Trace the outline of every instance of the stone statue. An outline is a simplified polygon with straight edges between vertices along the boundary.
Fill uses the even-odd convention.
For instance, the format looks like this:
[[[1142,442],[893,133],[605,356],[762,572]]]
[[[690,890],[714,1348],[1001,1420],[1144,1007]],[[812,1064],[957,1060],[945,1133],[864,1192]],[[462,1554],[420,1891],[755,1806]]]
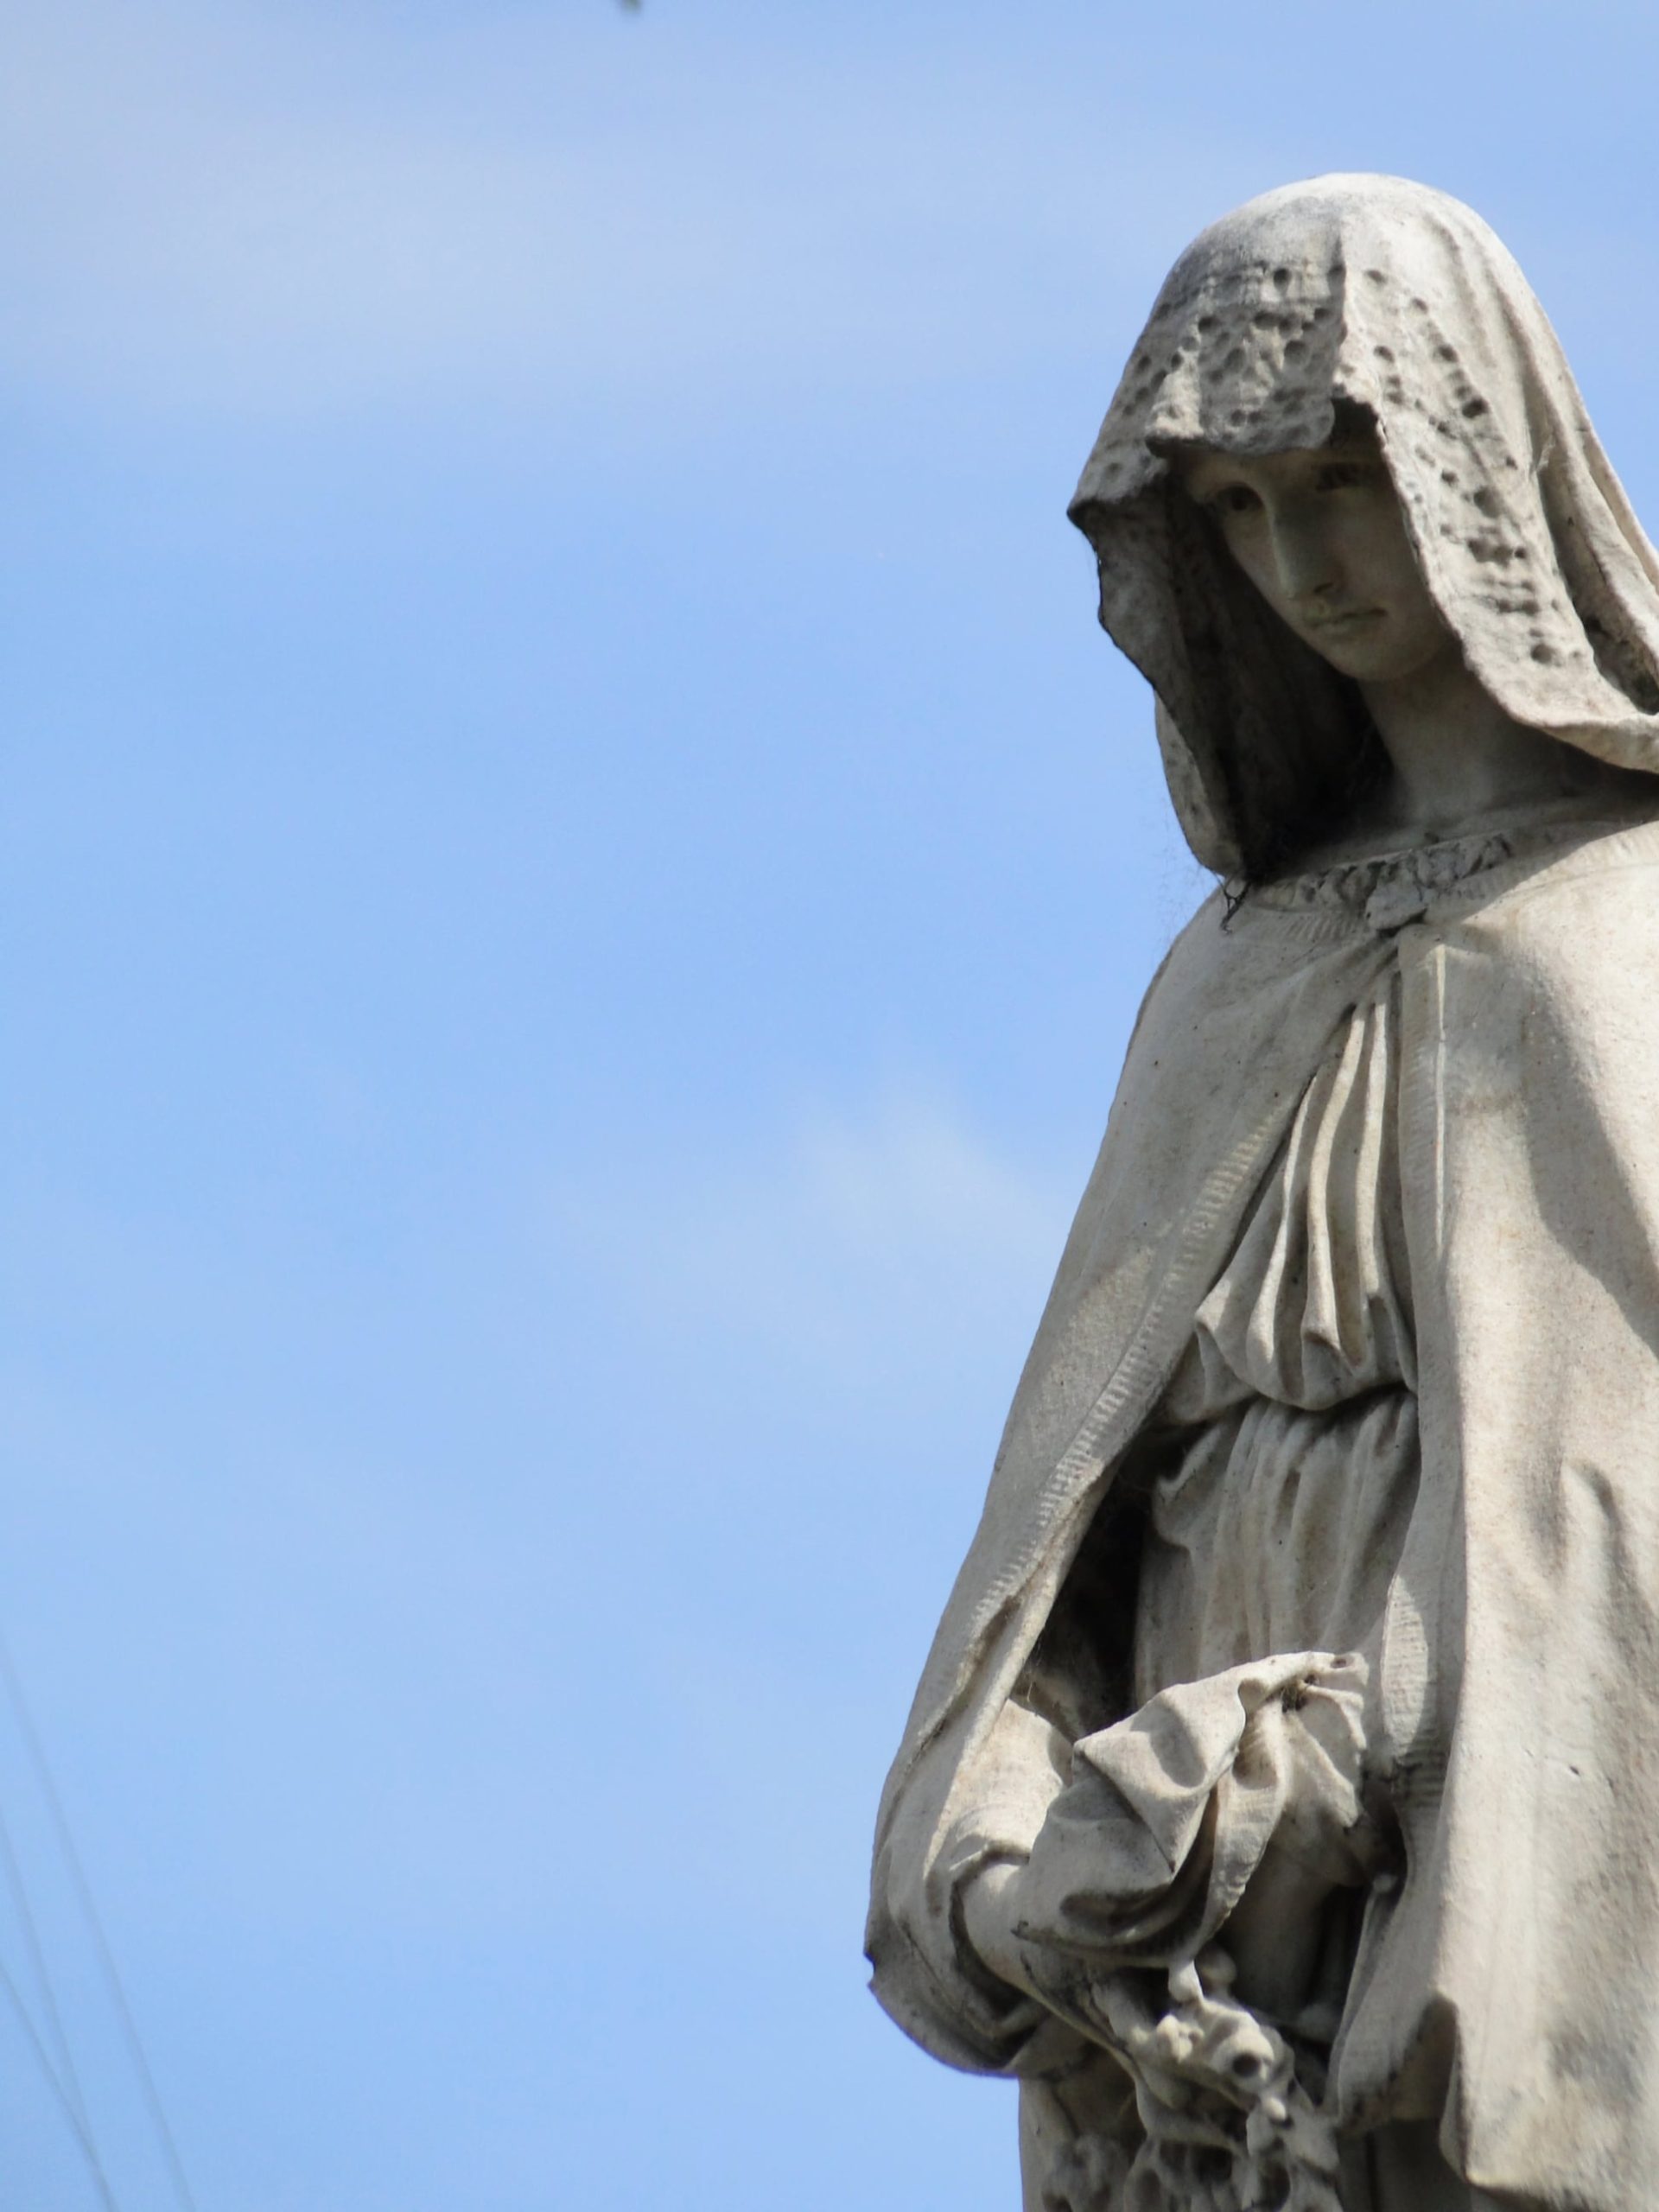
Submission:
[[[1206,231],[1176,264],[1123,376],[1070,512],[1098,553],[1103,626],[1150,681],[1172,798],[1193,851],[1222,880],[1165,958],[1141,1014],[1107,1128],[1007,1422],[980,1528],[939,1629],[880,1812],[868,1945],[880,2001],[940,2059],[1020,2079],[1027,2212],[1468,2212],[1471,2207],[1646,2212],[1659,2202],[1659,574],[1535,296],[1491,231],[1455,200],[1395,179],[1338,175],[1267,194]]]

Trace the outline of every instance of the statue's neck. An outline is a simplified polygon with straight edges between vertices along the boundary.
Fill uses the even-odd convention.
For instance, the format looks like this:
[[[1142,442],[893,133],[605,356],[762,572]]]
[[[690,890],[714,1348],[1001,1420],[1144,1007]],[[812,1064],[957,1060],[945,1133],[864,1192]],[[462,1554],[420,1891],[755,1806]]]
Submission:
[[[1447,655],[1406,677],[1361,687],[1391,770],[1368,811],[1367,829],[1447,836],[1490,816],[1595,794],[1604,784],[1611,790],[1623,780],[1616,771],[1506,715],[1474,677],[1454,647]]]

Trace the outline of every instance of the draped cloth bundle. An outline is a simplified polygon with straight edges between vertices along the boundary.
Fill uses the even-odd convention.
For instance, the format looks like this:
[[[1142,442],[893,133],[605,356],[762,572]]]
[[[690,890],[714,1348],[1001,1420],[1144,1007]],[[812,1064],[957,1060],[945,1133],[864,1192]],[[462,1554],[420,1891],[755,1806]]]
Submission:
[[[1222,2176],[1233,2199],[1313,2212],[1335,2212],[1336,2131],[1312,2100],[1296,2049],[1230,1995],[1232,1974],[1225,1952],[1210,1948],[1272,1845],[1344,1883],[1363,1882],[1388,1854],[1370,1831],[1359,1796],[1364,1662],[1358,1655],[1300,1653],[1246,1664],[1159,1694],[1128,1718],[1076,1744],[1070,1782],[1051,1806],[1019,1883],[1032,1934],[1087,1968],[1068,1992],[1072,2018],[1109,2044],[1133,2084],[1144,2141],[1121,2165],[1127,2202],[1192,2203]]]

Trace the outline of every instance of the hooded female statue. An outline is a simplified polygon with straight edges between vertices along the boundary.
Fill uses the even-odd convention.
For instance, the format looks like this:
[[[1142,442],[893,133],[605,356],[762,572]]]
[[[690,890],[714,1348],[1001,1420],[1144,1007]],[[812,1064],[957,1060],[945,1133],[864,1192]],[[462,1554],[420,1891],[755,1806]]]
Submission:
[[[980,1526],[939,1629],[880,1812],[868,1945],[879,1999],[913,2037],[950,2064],[1019,2076],[1027,2212],[1439,2211],[1485,2205],[1649,2212],[1659,2184],[1659,568],[1597,441],[1555,338],[1515,263],[1470,210],[1421,186],[1352,175],[1269,193],[1205,232],[1176,264],[1125,372],[1070,512],[1098,553],[1103,626],[1150,680],[1173,800],[1193,851],[1224,880],[1172,947],[1141,1009],[1107,1129],[1007,1424]]]

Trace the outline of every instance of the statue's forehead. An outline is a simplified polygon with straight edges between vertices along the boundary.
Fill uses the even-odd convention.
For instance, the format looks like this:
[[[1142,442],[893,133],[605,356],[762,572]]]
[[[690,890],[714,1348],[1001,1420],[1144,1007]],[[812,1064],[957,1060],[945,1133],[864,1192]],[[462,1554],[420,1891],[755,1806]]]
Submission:
[[[1352,457],[1356,461],[1380,458],[1380,448],[1375,429],[1338,419],[1329,437],[1319,444],[1245,451],[1232,446],[1194,442],[1171,447],[1165,454],[1177,480],[1198,496],[1231,477],[1241,474],[1247,479],[1288,484],[1294,481],[1299,469]]]

